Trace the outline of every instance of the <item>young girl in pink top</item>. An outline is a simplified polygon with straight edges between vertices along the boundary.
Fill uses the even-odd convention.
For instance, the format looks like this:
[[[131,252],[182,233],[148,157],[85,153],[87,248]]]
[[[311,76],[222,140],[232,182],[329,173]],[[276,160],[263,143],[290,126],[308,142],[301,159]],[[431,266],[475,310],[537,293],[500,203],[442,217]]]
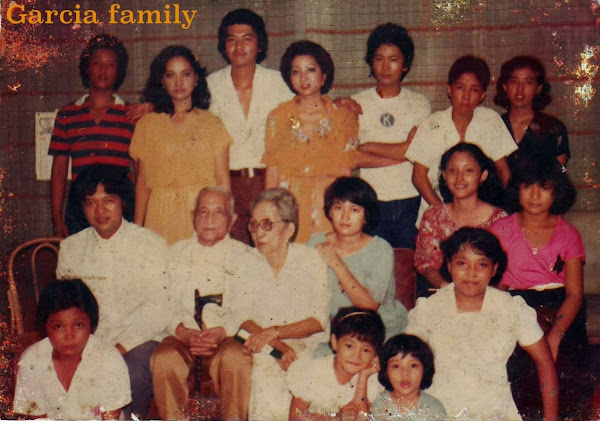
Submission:
[[[545,332],[554,358],[556,360],[561,342],[573,324],[581,307],[583,298],[583,263],[585,259],[585,253],[581,237],[577,229],[560,217],[573,205],[575,198],[575,189],[559,164],[548,158],[537,158],[523,163],[514,174],[507,191],[508,206],[517,211],[512,215],[493,224],[491,230],[499,239],[508,256],[508,267],[500,285],[505,289],[511,290],[514,295],[521,295],[533,308],[549,307],[555,310],[554,320]]]
[[[501,289],[508,289],[512,295],[522,296],[528,304],[538,312],[538,319],[548,341],[553,358],[557,363],[561,381],[561,401],[570,390],[568,386],[570,373],[569,365],[578,363],[577,349],[586,342],[585,311],[583,307],[583,264],[585,260],[585,252],[580,234],[576,228],[560,217],[574,204],[576,192],[560,164],[552,157],[523,160],[516,168],[507,191],[508,207],[517,212],[494,223],[490,229],[499,239],[508,256],[508,266],[500,285]],[[523,373],[530,371],[524,365],[528,360],[517,353],[509,365],[509,375],[515,384],[523,382]]]

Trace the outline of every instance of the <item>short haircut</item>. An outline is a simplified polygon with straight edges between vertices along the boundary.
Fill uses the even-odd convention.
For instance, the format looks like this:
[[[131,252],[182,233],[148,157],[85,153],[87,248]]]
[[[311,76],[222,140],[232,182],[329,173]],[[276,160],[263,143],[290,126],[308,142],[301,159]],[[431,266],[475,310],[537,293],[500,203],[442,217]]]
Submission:
[[[367,51],[364,59],[371,69],[371,75],[373,75],[372,69],[374,56],[378,48],[382,45],[388,44],[396,46],[402,54],[404,67],[406,67],[406,71],[402,75],[401,80],[403,80],[410,71],[414,57],[414,44],[405,27],[388,22],[388,23],[377,26],[373,32],[369,36],[367,43]]]
[[[546,78],[546,72],[544,66],[537,58],[530,56],[517,56],[504,63],[501,67],[501,73],[496,85],[497,92],[493,100],[495,104],[509,110],[511,104],[504,86],[510,78],[515,70],[527,68],[531,69],[535,74],[537,86],[542,86],[541,91],[533,98],[532,106],[535,111],[541,111],[552,102],[552,98],[549,94],[551,89],[550,85]]]
[[[59,280],[49,283],[44,289],[40,295],[37,307],[36,316],[36,327],[41,334],[46,334],[45,327],[46,323],[51,315],[57,312],[66,310],[75,307],[86,313],[89,317],[91,325],[91,333],[94,333],[97,327],[99,319],[99,308],[95,297],[87,285],[81,279],[72,279],[70,280]]]
[[[575,202],[577,193],[575,188],[567,175],[563,170],[561,165],[554,157],[549,154],[543,154],[538,156],[532,156],[528,155],[520,158],[516,166],[512,172],[512,177],[506,189],[506,207],[511,213],[520,211],[523,209],[520,203],[519,196],[521,185],[531,185],[538,184],[542,186],[549,184],[552,185],[554,200],[549,212],[554,215],[561,215],[565,213],[572,207]]]
[[[460,142],[446,151],[442,156],[440,163],[439,190],[445,203],[449,203],[453,201],[453,196],[442,173],[446,169],[449,162],[454,153],[461,152],[469,153],[478,164],[482,172],[487,170],[488,174],[487,179],[478,187],[478,198],[495,206],[502,205],[502,186],[497,175],[497,171],[494,163],[477,145],[465,142]]]
[[[355,307],[343,307],[338,310],[331,323],[331,333],[339,340],[343,337],[348,335],[369,344],[374,347],[378,356],[385,338],[385,327],[381,318],[377,312],[372,310],[362,309]]]
[[[132,183],[128,177],[128,169],[123,167],[108,165],[97,164],[84,167],[79,174],[72,186],[74,213],[83,215],[83,203],[87,196],[94,195],[99,184],[102,184],[106,193],[117,195],[120,199],[123,205],[123,217],[128,221],[133,221],[135,202],[135,197]]]
[[[340,177],[333,182],[326,190],[325,195],[324,212],[328,219],[331,220],[329,213],[335,201],[349,201],[354,204],[364,208],[365,218],[366,223],[363,227],[363,232],[369,232],[376,228],[379,222],[380,211],[376,193],[370,184],[358,177]]]
[[[195,214],[198,210],[198,205],[200,201],[203,196],[209,193],[216,193],[221,195],[226,198],[227,209],[230,217],[233,216],[235,207],[235,201],[233,196],[231,192],[225,188],[221,186],[207,186],[200,190],[196,200],[196,205],[194,211]]]
[[[463,74],[469,73],[474,74],[481,85],[484,92],[487,90],[490,80],[490,71],[486,62],[481,58],[470,55],[466,55],[459,58],[454,62],[450,69],[448,76],[448,85],[452,86]]]
[[[481,254],[492,260],[493,263],[498,265],[496,273],[491,279],[489,285],[493,286],[498,284],[501,280],[507,265],[507,256],[495,235],[484,229],[468,227],[463,227],[456,231],[447,239],[441,243],[441,249],[444,256],[442,265],[440,268],[441,275],[445,278],[447,282],[453,282],[451,275],[448,270],[448,264],[455,255],[466,246],[470,246],[475,253]]]
[[[430,387],[435,373],[434,356],[432,351],[428,344],[417,336],[406,334],[399,334],[387,340],[383,347],[381,354],[381,367],[378,376],[379,382],[389,391],[393,390],[387,371],[389,360],[399,354],[405,356],[409,355],[419,360],[423,366],[423,374],[420,385],[420,389],[426,389]]]
[[[291,76],[292,62],[295,57],[305,55],[313,57],[322,71],[326,76],[326,80],[321,88],[321,93],[326,94],[331,89],[334,79],[334,64],[330,54],[320,45],[314,42],[306,40],[303,40],[294,42],[288,46],[281,59],[280,70],[282,77],[292,92],[297,94],[291,81]]]
[[[251,10],[243,8],[232,11],[226,14],[222,21],[218,30],[218,50],[221,54],[227,63],[230,63],[226,53],[226,45],[227,31],[228,27],[236,24],[249,25],[256,34],[258,43],[258,49],[256,61],[257,63],[261,63],[267,56],[268,48],[268,39],[263,18]]]
[[[113,86],[113,90],[117,90],[122,84],[125,78],[128,64],[128,54],[121,40],[112,34],[102,33],[91,37],[88,41],[81,54],[79,64],[80,75],[82,83],[85,88],[89,88],[90,82],[88,72],[90,60],[94,52],[99,49],[107,49],[113,51],[117,58],[118,67],[117,72],[117,77]]]
[[[206,80],[206,72],[205,68],[201,67],[200,62],[190,49],[184,46],[168,46],[161,51],[153,60],[150,67],[150,73],[143,92],[144,101],[152,103],[154,107],[154,112],[174,114],[174,106],[172,100],[162,84],[162,78],[166,71],[167,64],[172,58],[181,57],[186,59],[193,69],[198,78],[197,83],[191,95],[192,103],[192,107],[196,107],[202,109],[208,109],[210,102],[210,94]]]
[[[279,217],[286,222],[293,223],[295,228],[294,233],[290,239],[290,243],[294,241],[297,235],[299,226],[298,205],[297,201],[293,194],[288,190],[283,188],[272,188],[262,192],[252,204],[250,208],[250,213],[252,213],[255,207],[260,203],[266,201],[273,203],[277,210]]]

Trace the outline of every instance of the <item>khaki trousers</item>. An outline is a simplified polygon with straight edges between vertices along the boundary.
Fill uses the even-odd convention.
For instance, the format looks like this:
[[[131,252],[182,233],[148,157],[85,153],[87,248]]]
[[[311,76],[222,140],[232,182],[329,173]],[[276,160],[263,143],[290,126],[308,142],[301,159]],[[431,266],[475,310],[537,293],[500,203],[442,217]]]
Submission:
[[[165,420],[179,420],[188,418],[188,408],[189,390],[187,381],[190,371],[194,364],[194,358],[185,344],[173,336],[169,336],[160,343],[151,358],[151,366],[153,377],[154,398],[161,418]],[[219,346],[210,358],[209,373],[214,384],[215,391],[220,398],[221,420],[247,420],[251,388],[252,356],[241,344],[231,338],[227,338]]]

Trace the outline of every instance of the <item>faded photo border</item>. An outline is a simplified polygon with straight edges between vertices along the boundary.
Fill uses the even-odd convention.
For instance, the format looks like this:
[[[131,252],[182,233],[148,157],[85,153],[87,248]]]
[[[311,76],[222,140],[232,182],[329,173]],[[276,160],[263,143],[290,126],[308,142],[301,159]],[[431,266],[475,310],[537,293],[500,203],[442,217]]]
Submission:
[[[97,0],[0,0],[0,340],[0,351],[10,350],[10,313],[6,299],[8,258],[13,248],[29,239],[52,234],[50,211],[50,184],[42,174],[47,144],[42,144],[43,128],[36,128],[36,113],[46,116],[85,93],[79,75],[79,56],[88,38],[99,33],[111,33],[122,39],[130,55],[126,79],[117,93],[131,103],[137,103],[149,73],[150,62],[163,47],[175,44],[188,46],[210,73],[227,65],[217,50],[217,30],[222,17],[229,11],[241,7],[250,8],[264,17],[269,37],[269,50],[264,65],[275,70],[286,47],[295,40],[310,39],[323,45],[332,55],[336,68],[332,96],[350,96],[375,84],[364,58],[367,36],[377,25],[391,21],[407,28],[415,43],[415,60],[404,85],[427,96],[434,112],[448,108],[446,73],[454,60],[465,53],[485,58],[494,76],[483,104],[502,112],[492,101],[501,64],[515,55],[534,55],[545,64],[553,100],[545,111],[563,121],[568,129],[571,152],[568,172],[579,193],[573,212],[586,212],[592,225],[577,227],[598,239],[588,254],[598,256],[600,248],[600,100],[600,0],[340,0],[264,0],[248,1],[226,0]],[[0,352],[0,418],[11,417],[11,390],[14,362],[7,352]],[[587,265],[584,292],[600,296],[600,279]]]

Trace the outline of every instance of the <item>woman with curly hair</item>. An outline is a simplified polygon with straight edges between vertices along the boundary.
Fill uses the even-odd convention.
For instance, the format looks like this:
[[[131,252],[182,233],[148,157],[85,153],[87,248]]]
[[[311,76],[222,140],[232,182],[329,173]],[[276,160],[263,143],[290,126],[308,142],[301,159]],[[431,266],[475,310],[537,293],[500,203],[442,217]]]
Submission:
[[[327,94],[332,86],[334,78],[334,64],[330,55],[321,45],[305,40],[292,43],[286,50],[281,60],[280,69],[283,79],[296,95],[292,100],[281,104],[268,115],[265,139],[265,153],[261,161],[267,166],[265,188],[283,187],[289,189],[296,197],[299,203],[300,213],[297,241],[306,242],[313,233],[331,231],[331,226],[323,211],[323,199],[326,188],[339,176],[349,176],[356,166],[358,139],[358,119],[352,112],[343,107],[339,109]]]
[[[205,78],[205,72],[192,52],[184,46],[169,46],[162,50],[151,64],[150,74],[144,92],[144,100],[153,104],[154,112],[144,116],[137,125],[133,137],[130,152],[137,173],[135,211],[134,222],[156,231],[170,244],[189,237],[194,233],[191,217],[198,191],[207,185],[218,185],[230,189],[229,166],[229,147],[232,141],[221,120],[207,111],[210,97]]]

